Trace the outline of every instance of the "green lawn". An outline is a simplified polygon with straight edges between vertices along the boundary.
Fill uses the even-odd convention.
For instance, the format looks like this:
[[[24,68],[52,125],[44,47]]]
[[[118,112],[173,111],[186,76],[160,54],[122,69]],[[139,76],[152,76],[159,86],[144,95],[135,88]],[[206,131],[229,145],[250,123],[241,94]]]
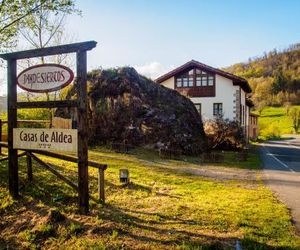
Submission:
[[[248,249],[300,249],[300,238],[296,236],[288,209],[276,200],[271,191],[262,184],[258,171],[256,183],[250,185],[247,180],[219,180],[206,178],[178,171],[182,168],[209,168],[195,158],[187,157],[179,161],[159,159],[153,151],[138,149],[128,155],[115,153],[103,148],[96,148],[89,151],[89,159],[108,164],[106,175],[106,190],[107,204],[103,206],[91,201],[91,212],[87,217],[77,214],[76,192],[34,163],[34,181],[32,185],[26,181],[25,159],[21,158],[20,171],[20,186],[22,197],[19,201],[13,201],[9,196],[7,190],[7,163],[0,163],[0,249],[7,248],[14,249],[18,248],[67,249],[233,249],[237,238]],[[225,164],[217,164],[221,166],[257,169],[258,155],[253,152],[248,163],[232,163],[233,153],[226,153]],[[58,170],[76,182],[77,176],[75,165],[44,157],[43,159],[56,165]],[[125,188],[118,181],[119,168],[128,168],[130,172],[131,184]],[[97,171],[90,168],[90,191],[93,196],[97,197]],[[65,219],[58,220],[59,216],[49,216],[49,211],[54,209],[63,215]]]
[[[268,107],[264,109],[263,110],[258,120],[259,121],[259,125],[260,131],[262,135],[268,130],[272,133],[272,130],[278,130],[278,131],[281,135],[284,134],[290,134],[294,133],[292,121],[286,114],[286,112],[285,107]],[[299,108],[300,108],[300,106],[293,106]]]

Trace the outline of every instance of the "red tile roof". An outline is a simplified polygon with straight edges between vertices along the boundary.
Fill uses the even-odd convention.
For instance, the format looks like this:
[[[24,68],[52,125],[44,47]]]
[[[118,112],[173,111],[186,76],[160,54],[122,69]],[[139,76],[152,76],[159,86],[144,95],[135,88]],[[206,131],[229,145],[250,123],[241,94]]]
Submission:
[[[251,88],[248,83],[245,79],[232,74],[213,67],[207,65],[194,60],[192,60],[167,73],[161,76],[155,80],[156,82],[160,83],[190,68],[194,68],[195,67],[211,73],[217,74],[229,79],[232,80],[234,85],[239,85],[246,93],[250,93],[252,92]]]

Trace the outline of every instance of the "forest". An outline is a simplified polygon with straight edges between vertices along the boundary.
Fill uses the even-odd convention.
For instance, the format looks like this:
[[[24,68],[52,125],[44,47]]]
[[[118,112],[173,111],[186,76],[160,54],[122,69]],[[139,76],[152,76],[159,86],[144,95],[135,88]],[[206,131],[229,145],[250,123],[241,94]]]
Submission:
[[[226,71],[242,77],[248,80],[253,92],[251,97],[254,102],[256,110],[260,112],[267,106],[276,106],[295,105],[300,104],[300,42],[289,46],[288,48],[282,50],[274,49],[269,52],[265,52],[262,56],[251,58],[245,63],[238,63],[223,69]]]

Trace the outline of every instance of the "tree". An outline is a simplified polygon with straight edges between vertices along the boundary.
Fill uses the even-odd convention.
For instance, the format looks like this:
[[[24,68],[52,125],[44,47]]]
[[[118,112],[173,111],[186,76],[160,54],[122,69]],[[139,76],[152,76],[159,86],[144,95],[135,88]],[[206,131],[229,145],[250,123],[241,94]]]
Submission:
[[[292,120],[293,123],[293,127],[296,134],[297,134],[300,126],[300,110],[298,108],[294,107],[289,111],[289,116]]]
[[[275,94],[277,94],[282,91],[283,92],[285,92],[287,90],[288,80],[286,76],[283,72],[282,70],[278,70],[280,71],[276,73],[275,78],[273,84],[272,92]]]
[[[28,43],[30,48],[42,48],[61,44],[64,37],[64,23],[66,15],[71,12],[67,11],[53,12],[53,10],[46,7],[46,9],[43,4],[38,10],[28,16],[24,21],[22,27],[20,27],[19,32],[24,39]],[[52,63],[54,62],[60,64],[66,59],[68,55],[64,54],[65,55],[59,55],[48,57]],[[53,110],[49,109],[48,116],[49,116],[50,124],[51,125],[53,114]],[[32,62],[36,64],[37,59],[31,59],[27,61],[27,68]],[[46,59],[44,56],[39,59],[42,64],[46,63]],[[46,100],[50,102],[50,94],[46,92]],[[52,95],[55,101],[58,93],[56,92]],[[30,101],[29,94],[27,100]],[[77,10],[73,10],[73,12],[78,12]]]
[[[75,6],[74,0],[0,0],[0,49],[5,49],[10,48],[16,45],[18,40],[18,33],[21,28],[26,26],[31,25],[30,18],[34,13],[38,13],[42,9],[50,11],[55,14],[62,13],[72,13],[76,11]]]
[[[256,80],[260,79],[260,81],[258,81],[256,86],[255,91],[252,97],[255,104],[255,109],[259,111],[260,114],[265,107],[271,104],[272,104],[272,96],[271,92],[272,88],[272,78],[259,78]]]
[[[288,116],[289,116],[289,114],[291,107],[292,107],[290,102],[285,102],[284,105],[285,111],[285,115]]]

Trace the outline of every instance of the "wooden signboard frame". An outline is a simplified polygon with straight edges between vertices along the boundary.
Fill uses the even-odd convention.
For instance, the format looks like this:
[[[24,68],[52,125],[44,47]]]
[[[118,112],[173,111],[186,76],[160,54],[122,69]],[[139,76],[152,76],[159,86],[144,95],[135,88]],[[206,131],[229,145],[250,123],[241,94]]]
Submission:
[[[89,209],[88,171],[88,144],[87,99],[87,51],[91,50],[96,47],[97,42],[93,41],[86,42],[70,44],[45,48],[17,52],[2,54],[0,56],[3,59],[7,61],[8,103],[8,161],[9,183],[9,192],[13,198],[19,198],[18,157],[18,150],[13,148],[13,129],[17,127],[17,109],[26,108],[45,108],[72,107],[77,108],[78,118],[77,124],[78,134],[78,187],[79,211],[84,214],[88,213]],[[49,101],[27,102],[17,102],[17,60],[31,58],[63,54],[67,53],[76,53],[77,77],[77,100]]]

